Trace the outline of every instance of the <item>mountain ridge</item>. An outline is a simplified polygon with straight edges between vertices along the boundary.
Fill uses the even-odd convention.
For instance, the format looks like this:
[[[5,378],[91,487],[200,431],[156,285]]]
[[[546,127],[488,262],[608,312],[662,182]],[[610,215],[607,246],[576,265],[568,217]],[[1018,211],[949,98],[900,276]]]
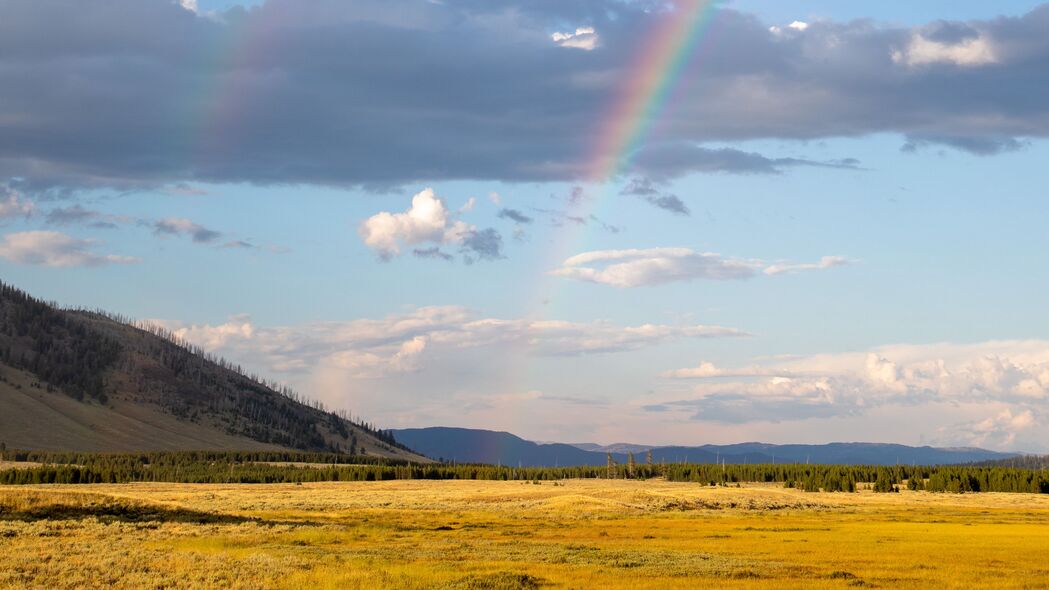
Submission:
[[[723,445],[675,446],[652,446],[621,443],[605,446],[588,443],[535,443],[507,432],[448,427],[431,427],[393,430],[397,439],[417,451],[435,458],[466,463],[485,463],[528,466],[551,466],[600,465],[606,462],[609,454],[618,463],[629,461],[627,453],[596,449],[635,447],[645,449],[634,453],[636,461],[643,462],[650,450],[654,462],[668,462],[713,463],[719,461],[730,463],[816,463],[888,465],[900,463],[935,464],[957,464],[1010,458],[1016,454],[964,447],[939,448],[928,446],[915,447],[893,443],[835,442],[820,445],[759,443],[752,442]]]

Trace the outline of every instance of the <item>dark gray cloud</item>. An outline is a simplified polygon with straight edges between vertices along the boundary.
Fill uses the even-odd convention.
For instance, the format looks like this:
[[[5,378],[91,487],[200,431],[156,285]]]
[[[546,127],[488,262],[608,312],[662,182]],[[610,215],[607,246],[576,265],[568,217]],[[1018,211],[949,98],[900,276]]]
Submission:
[[[483,230],[470,231],[462,240],[460,249],[464,262],[471,264],[477,260],[496,260],[504,258],[502,251],[503,243],[501,234],[491,227]]]
[[[412,250],[413,255],[419,258],[428,259],[439,259],[447,261],[451,261],[454,257],[444,252],[437,246],[426,248],[416,248]]]
[[[191,238],[193,242],[198,243],[210,244],[215,242],[223,236],[221,232],[210,229],[186,219],[176,218],[170,218],[153,221],[152,225],[154,232],[158,234],[179,235],[185,235]]]
[[[908,136],[906,141],[900,149],[906,152],[916,152],[924,148],[939,146],[947,146],[979,156],[991,156],[1006,152],[1018,151],[1026,146],[1027,142],[1011,137],[980,137],[972,136],[968,137],[946,136]]]
[[[83,225],[98,229],[112,229],[117,228],[119,223],[127,223],[129,219],[119,216],[115,216],[84,208],[83,206],[77,204],[72,206],[55,208],[48,211],[45,216],[45,222],[50,225],[64,226],[75,225]]]
[[[656,207],[663,209],[678,215],[688,216],[692,213],[685,203],[676,195],[659,191],[652,180],[646,177],[632,179],[626,187],[622,190],[621,194],[639,197]]]
[[[820,161],[801,158],[769,158],[758,153],[729,148],[708,148],[689,142],[677,142],[653,145],[638,151],[633,157],[631,165],[632,170],[652,178],[663,180],[695,172],[713,173],[718,172],[737,174],[781,174],[786,168],[804,166],[844,169],[859,169],[859,162],[854,158],[826,161]]]
[[[498,212],[497,217],[504,219],[508,219],[519,224],[529,224],[533,222],[533,218],[526,215],[518,210],[509,208],[503,208]]]
[[[979,37],[979,31],[963,23],[944,21],[940,20],[932,23],[923,28],[922,33],[925,38],[941,43],[952,44],[956,44]]]
[[[544,215],[549,219],[550,224],[556,227],[562,227],[567,224],[580,225],[587,225],[591,223],[607,232],[615,234],[620,233],[625,228],[610,224],[602,220],[593,214],[582,216],[575,214],[569,210],[561,210],[546,208],[532,207],[531,210]]]
[[[62,191],[94,187],[192,186],[195,182],[306,183],[337,185],[393,186],[420,180],[465,179],[537,181],[585,179],[613,103],[630,81],[628,69],[665,12],[657,0],[359,0],[270,0],[250,9],[238,7],[212,17],[198,16],[167,0],[9,0],[0,6],[0,177],[22,177],[21,189]],[[751,139],[806,139],[896,133],[977,153],[996,153],[1049,134],[1049,7],[1043,6],[1021,17],[967,22],[937,22],[912,29],[863,21],[811,23],[807,30],[769,29],[771,23],[722,7],[714,11],[703,59],[689,65],[674,94],[681,98],[657,122],[660,144],[641,147],[628,171],[658,179],[695,172],[778,173],[795,166],[855,167],[846,163],[775,157],[715,145]],[[593,26],[599,41],[592,51],[555,44],[550,32]]]

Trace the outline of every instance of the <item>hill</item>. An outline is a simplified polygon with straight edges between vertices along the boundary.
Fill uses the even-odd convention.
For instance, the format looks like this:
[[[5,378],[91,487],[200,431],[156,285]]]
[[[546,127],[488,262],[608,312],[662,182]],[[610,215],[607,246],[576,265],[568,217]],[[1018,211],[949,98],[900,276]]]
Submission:
[[[396,439],[410,448],[434,458],[463,463],[476,463],[499,464],[510,466],[572,466],[605,464],[606,454],[586,451],[567,444],[538,444],[505,432],[456,428],[435,427],[393,430]]]
[[[389,433],[349,419],[347,414],[333,413],[293,392],[244,373],[239,367],[181,341],[160,329],[134,325],[119,316],[81,310],[67,310],[36,299],[15,288],[0,283],[0,441],[10,448],[52,450],[117,451],[245,449],[285,449],[340,452],[416,460],[426,460],[397,444]]]
[[[1049,455],[1019,455],[1000,459],[980,461],[975,461],[972,465],[984,467],[1003,467],[1024,469],[1039,470],[1049,469]]]
[[[393,430],[396,439],[412,449],[431,457],[463,463],[483,463],[516,466],[563,466],[602,465],[606,463],[609,452],[584,450],[574,445],[559,443],[538,443],[526,440],[510,433],[475,429],[440,427]],[[687,449],[683,452],[674,448],[664,449],[653,449],[654,461],[676,462],[685,460],[701,463],[714,463],[719,457],[715,452],[699,449]],[[732,463],[767,462],[769,458],[759,454],[752,454],[748,457],[743,455],[721,457]],[[614,461],[624,463],[629,459],[626,453],[610,452]],[[644,453],[635,453],[637,462],[644,461]]]
[[[923,465],[958,464],[1008,458],[1011,454],[972,448],[957,448],[913,447],[904,445],[877,443],[833,443],[818,445],[781,445],[762,443],[744,443],[728,445],[676,446],[653,447],[623,443],[605,446],[589,443],[569,444],[531,442],[506,432],[456,428],[434,427],[393,431],[397,439],[421,453],[454,461],[530,466],[550,466],[603,465],[611,452],[614,462],[625,463],[628,452],[634,452],[636,461],[644,462],[646,452],[651,451],[654,463],[713,463],[719,461],[730,463],[802,463],[872,465],[916,464]]]

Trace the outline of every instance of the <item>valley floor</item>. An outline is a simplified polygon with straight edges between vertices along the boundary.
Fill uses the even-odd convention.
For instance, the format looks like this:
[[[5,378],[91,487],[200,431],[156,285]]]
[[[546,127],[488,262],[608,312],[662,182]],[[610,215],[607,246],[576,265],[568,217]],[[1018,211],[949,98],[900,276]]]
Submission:
[[[813,494],[777,487],[714,488],[682,483],[588,480],[544,482],[410,481],[268,485],[129,484],[125,485],[0,487],[0,588],[419,588],[847,588],[851,587],[1002,588],[1049,588],[1049,496],[1018,494],[934,494],[922,492]]]

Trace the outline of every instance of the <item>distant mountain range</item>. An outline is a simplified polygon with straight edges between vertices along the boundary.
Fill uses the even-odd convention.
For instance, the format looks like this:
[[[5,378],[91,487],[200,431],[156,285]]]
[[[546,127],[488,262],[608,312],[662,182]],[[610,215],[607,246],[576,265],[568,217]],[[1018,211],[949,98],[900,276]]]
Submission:
[[[645,453],[652,452],[654,462],[673,462],[712,463],[723,460],[728,463],[801,463],[890,465],[895,464],[956,464],[1005,459],[1016,455],[975,448],[953,448],[917,447],[895,444],[873,443],[832,443],[819,445],[744,443],[727,445],[677,446],[654,447],[622,443],[605,446],[589,443],[538,443],[526,440],[509,433],[475,429],[433,427],[427,428],[393,430],[399,442],[429,457],[465,463],[481,463],[529,466],[558,466],[603,465],[609,452],[618,463],[627,462],[627,453],[634,452],[638,462],[645,461]]]

